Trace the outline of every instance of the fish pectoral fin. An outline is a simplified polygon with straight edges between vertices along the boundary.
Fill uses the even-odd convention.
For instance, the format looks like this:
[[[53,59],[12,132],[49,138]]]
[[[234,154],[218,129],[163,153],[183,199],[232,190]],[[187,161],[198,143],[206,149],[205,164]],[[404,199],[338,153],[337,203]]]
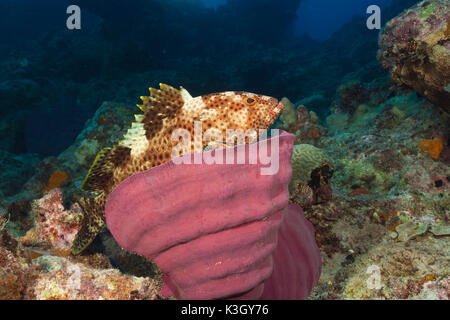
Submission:
[[[109,148],[103,148],[97,155],[82,184],[81,189],[87,191],[96,192],[100,192],[106,189],[111,183],[114,169],[119,166],[124,162],[128,161],[131,151],[131,149],[125,146],[114,146]]]
[[[78,202],[82,208],[84,216],[83,217],[81,228],[77,234],[74,241],[72,245],[72,254],[77,255],[86,249],[92,242],[101,230],[105,224],[104,214],[105,198],[106,198],[103,193],[95,198],[80,198]]]

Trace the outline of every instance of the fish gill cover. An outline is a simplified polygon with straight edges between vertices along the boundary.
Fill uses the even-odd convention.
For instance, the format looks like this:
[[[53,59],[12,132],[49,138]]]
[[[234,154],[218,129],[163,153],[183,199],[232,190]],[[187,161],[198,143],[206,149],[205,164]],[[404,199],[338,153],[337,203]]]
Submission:
[[[131,185],[131,190],[141,190],[150,180],[178,179],[168,165],[171,133],[178,126],[191,133],[197,120],[204,121],[203,133],[210,127],[244,129],[251,127],[286,130],[294,145],[285,149],[292,153],[291,164],[285,164],[280,173],[293,172],[289,184],[285,175],[272,177],[286,196],[289,191],[289,208],[304,208],[284,211],[284,219],[293,225],[273,224],[280,232],[261,234],[261,241],[273,245],[273,235],[280,237],[276,251],[263,253],[266,259],[276,261],[271,278],[264,279],[272,270],[253,263],[249,297],[264,297],[262,282],[278,297],[294,297],[293,278],[307,285],[301,293],[312,299],[448,299],[450,280],[448,272],[450,203],[449,38],[449,1],[385,0],[381,1],[351,0],[169,0],[68,0],[0,0],[0,255],[0,299],[162,299],[161,282],[172,283],[172,295],[188,298],[179,283],[193,283],[192,292],[198,292],[200,281],[209,286],[208,297],[220,297],[213,285],[216,275],[213,271],[204,278],[179,279],[182,273],[164,274],[164,270],[177,270],[177,265],[158,265],[144,257],[122,250],[104,224],[104,205],[111,192],[117,195],[116,203],[135,205],[152,202],[152,212],[172,212],[169,205],[138,194],[139,202],[119,192],[130,180],[141,185]],[[273,197],[258,175],[247,178],[231,167],[223,177],[208,184],[226,188],[219,204],[227,209],[227,202],[242,198],[239,208],[258,202],[250,195],[260,192],[263,200]],[[194,186],[187,197],[163,192],[172,188],[170,183],[158,185],[158,195],[175,205],[179,199],[194,209],[213,204],[215,200],[202,200]],[[203,247],[211,251],[197,263],[211,262],[231,278],[244,268],[240,261],[220,269],[220,252],[208,245]],[[277,261],[291,260],[295,252],[310,252],[317,263],[316,244],[322,257],[322,275],[317,282],[318,266],[307,259],[282,266],[288,271],[277,272]],[[373,4],[381,6],[381,29],[368,29],[366,8]],[[174,224],[198,232],[198,237],[185,244],[194,246],[204,235],[196,214],[189,214],[189,223]],[[72,13],[65,10],[72,4],[81,9],[81,29],[68,29],[66,23]],[[186,170],[187,176],[175,187],[188,186],[187,181],[200,181],[193,170]],[[236,230],[224,219],[217,237]],[[209,154],[211,148],[230,147],[226,144],[202,145],[199,154]],[[301,278],[300,262],[315,276]],[[136,221],[126,221],[119,215],[116,225],[132,226]],[[235,240],[252,241],[237,230]],[[187,264],[195,264],[196,257],[186,253]],[[144,236],[152,225],[139,225]],[[71,277],[75,268],[80,276],[75,283]],[[276,285],[279,274],[290,274]],[[299,230],[308,229],[298,241]],[[142,222],[152,221],[152,214]]]

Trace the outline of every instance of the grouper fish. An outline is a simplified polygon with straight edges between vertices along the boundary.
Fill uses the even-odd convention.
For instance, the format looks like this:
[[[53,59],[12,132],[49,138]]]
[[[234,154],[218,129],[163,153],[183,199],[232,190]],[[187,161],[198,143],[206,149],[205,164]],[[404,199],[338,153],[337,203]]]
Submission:
[[[150,88],[150,96],[141,96],[142,104],[138,106],[144,113],[135,115],[135,120],[124,136],[124,140],[111,147],[103,148],[96,157],[80,188],[89,195],[78,200],[83,212],[82,226],[72,245],[72,254],[79,254],[87,248],[101,230],[105,223],[105,205],[107,197],[117,185],[133,174],[150,169],[171,159],[172,150],[180,141],[173,141],[172,134],[176,129],[183,129],[194,137],[194,128],[196,123],[201,122],[202,133],[211,128],[216,128],[225,138],[227,130],[253,130],[269,129],[282,110],[283,106],[277,99],[267,96],[239,91],[232,91],[209,94],[193,98],[187,90],[181,87],[180,90],[164,84],[160,84],[160,89]],[[190,150],[181,151],[180,154],[192,153],[200,147],[201,151],[211,146],[214,141],[194,141]],[[226,144],[212,146],[227,148]]]

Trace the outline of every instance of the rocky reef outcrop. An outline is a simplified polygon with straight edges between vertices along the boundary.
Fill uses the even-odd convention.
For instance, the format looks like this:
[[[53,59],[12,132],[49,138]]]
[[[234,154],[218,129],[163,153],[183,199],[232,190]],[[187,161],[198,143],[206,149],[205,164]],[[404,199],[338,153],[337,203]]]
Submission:
[[[378,58],[384,67],[388,69],[392,77],[397,83],[407,85],[420,94],[425,96],[435,104],[450,112],[450,3],[446,0],[437,0],[433,1],[423,1],[415,5],[387,23],[379,39],[379,45]]]
[[[158,299],[160,287],[158,280],[147,277],[140,277],[124,274],[112,266],[109,259],[100,253],[79,257],[70,256],[68,251],[73,233],[79,226],[76,220],[80,213],[75,206],[70,209],[65,209],[62,200],[62,194],[60,188],[50,190],[43,198],[33,202],[32,211],[35,217],[35,227],[28,232],[26,236],[16,239],[6,230],[11,221],[0,215],[0,300],[9,300],[25,299],[52,300],[72,299],[85,300],[120,300],[129,299],[133,300]]]
[[[332,179],[333,197],[331,201],[315,204],[305,210],[305,215],[315,226],[317,240],[322,253],[323,266],[321,278],[312,295],[313,299],[448,299],[448,268],[445,263],[448,252],[450,211],[449,206],[449,182],[448,114],[411,90],[404,87],[399,88],[388,81],[375,81],[371,83],[344,83],[332,105],[331,114],[327,119],[328,135],[323,140],[323,150],[334,163],[334,173]]]
[[[449,198],[450,187],[448,114],[411,90],[396,87],[385,79],[366,83],[346,82],[339,88],[325,127],[306,106],[292,104],[282,118],[280,126],[296,135],[293,160],[294,180],[307,185],[315,181],[327,182],[317,189],[320,200],[332,190],[332,197],[327,197],[327,201],[311,201],[310,206],[304,206],[304,215],[313,225],[323,264],[321,277],[312,292],[310,299],[448,299],[448,254],[450,210]],[[84,255],[74,257],[67,252],[81,213],[77,203],[77,190],[98,148],[118,140],[132,114],[132,108],[122,104],[103,103],[72,146],[56,158],[51,157],[36,166],[36,173],[25,184],[21,192],[3,199],[0,209],[0,258],[0,297],[7,299],[154,299],[160,298],[161,279],[158,268],[143,257],[126,253],[115,241],[108,231],[103,232]],[[333,176],[325,181],[324,175],[313,175],[323,162],[332,164]],[[368,289],[367,281],[377,274],[379,269],[381,289]],[[93,279],[92,283],[71,281],[74,269],[83,277]],[[291,202],[302,205],[302,197],[291,197]],[[321,134],[308,140],[308,133],[316,130]],[[303,175],[322,179],[304,179]],[[7,231],[16,234],[16,239],[12,238]]]

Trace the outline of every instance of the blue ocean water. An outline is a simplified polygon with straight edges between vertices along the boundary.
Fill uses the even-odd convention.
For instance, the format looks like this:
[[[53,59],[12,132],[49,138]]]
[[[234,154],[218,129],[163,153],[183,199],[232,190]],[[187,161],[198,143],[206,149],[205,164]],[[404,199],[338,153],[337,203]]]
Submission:
[[[135,1],[131,4],[122,0],[107,1],[103,0],[91,1],[82,0],[66,1],[43,0],[38,3],[30,0],[1,0],[0,42],[2,69],[0,80],[1,114],[22,124],[0,135],[1,146],[19,153],[36,152],[41,155],[58,154],[73,142],[81,123],[91,117],[102,101],[111,100],[133,103],[146,87],[161,82],[188,87],[193,95],[226,90],[244,90],[263,93],[279,98],[287,96],[294,101],[316,96],[322,97],[310,106],[323,117],[327,114],[328,107],[342,78],[359,69],[362,78],[381,72],[375,61],[375,54],[378,31],[365,28],[366,8],[372,1],[350,0],[341,1],[321,0],[229,0],[217,1],[211,0]],[[36,139],[31,136],[48,122],[52,122],[53,130],[65,132],[57,143],[41,141],[35,147]],[[383,22],[415,1],[401,0],[380,0],[376,2],[383,10]],[[82,14],[80,31],[66,29],[67,7],[72,4],[79,5]],[[63,120],[76,111],[80,120],[67,123]],[[58,112],[43,114],[59,103]],[[9,143],[11,136],[21,139],[20,143]],[[346,28],[348,32],[342,36],[338,33]],[[61,101],[73,101],[68,105],[61,105]],[[327,54],[326,69],[322,61]],[[373,70],[365,67],[374,64]]]

